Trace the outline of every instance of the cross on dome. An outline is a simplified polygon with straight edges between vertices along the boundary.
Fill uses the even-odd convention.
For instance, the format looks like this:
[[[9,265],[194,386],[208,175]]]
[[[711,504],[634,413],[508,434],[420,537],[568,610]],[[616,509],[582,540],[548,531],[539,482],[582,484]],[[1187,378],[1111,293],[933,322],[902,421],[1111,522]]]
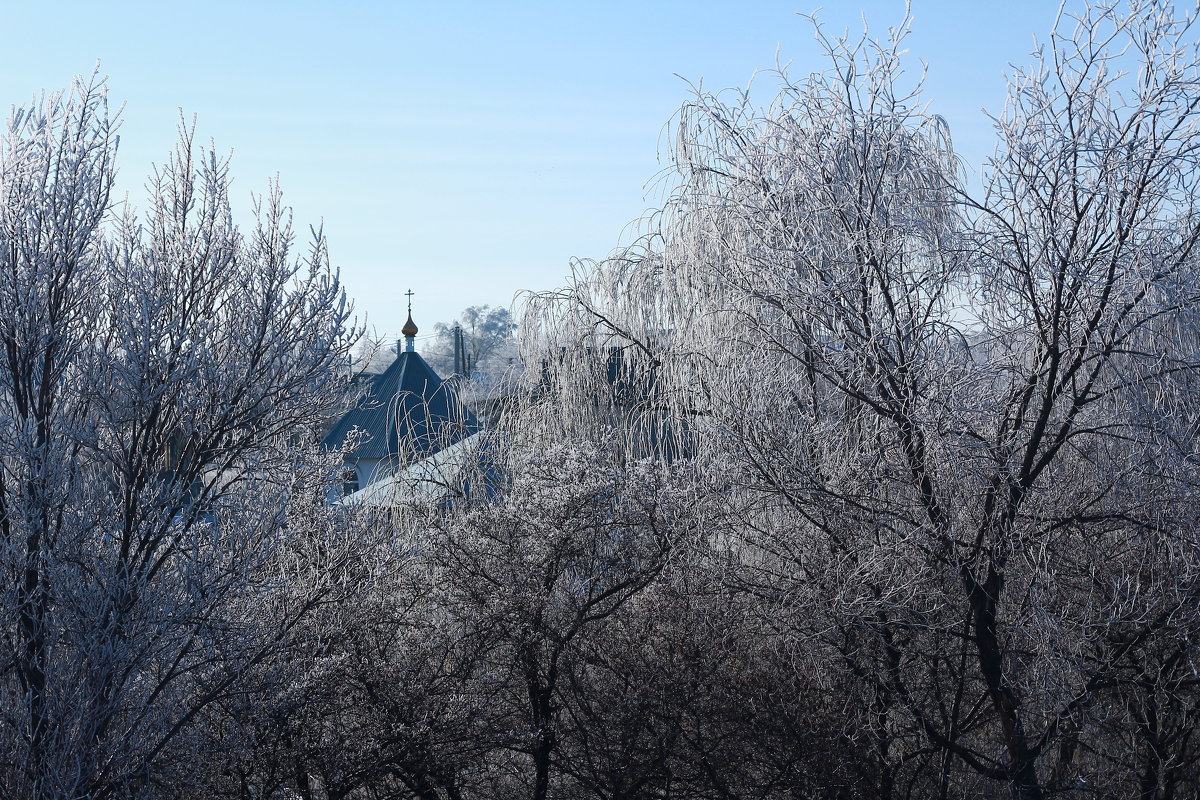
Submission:
[[[408,318],[401,332],[405,339],[405,352],[415,352],[414,339],[419,330],[412,318],[412,310],[411,306],[412,302],[413,291],[410,289],[405,293],[408,299]]]

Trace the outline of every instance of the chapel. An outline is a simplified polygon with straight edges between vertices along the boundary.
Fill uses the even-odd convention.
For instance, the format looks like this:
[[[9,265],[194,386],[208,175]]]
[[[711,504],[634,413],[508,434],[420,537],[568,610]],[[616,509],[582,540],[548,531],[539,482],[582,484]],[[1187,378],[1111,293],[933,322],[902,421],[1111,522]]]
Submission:
[[[324,446],[337,449],[349,440],[354,444],[346,454],[342,476],[342,496],[334,502],[389,505],[410,497],[414,492],[433,491],[446,482],[440,476],[459,462],[470,449],[470,441],[477,441],[481,427],[474,414],[459,401],[455,380],[443,380],[414,348],[418,329],[412,318],[410,298],[408,318],[402,330],[403,342],[397,342],[397,357],[381,374],[364,373],[357,378],[362,384],[362,393],[355,405],[337,421],[321,441]]]

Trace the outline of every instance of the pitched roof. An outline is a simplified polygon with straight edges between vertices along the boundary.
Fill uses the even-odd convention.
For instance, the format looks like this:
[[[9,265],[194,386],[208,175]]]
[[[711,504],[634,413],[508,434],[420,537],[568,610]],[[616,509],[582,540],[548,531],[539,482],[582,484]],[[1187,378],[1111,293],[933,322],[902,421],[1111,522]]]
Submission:
[[[376,479],[359,490],[336,501],[339,505],[360,505],[392,507],[415,502],[430,502],[441,503],[453,499],[459,491],[466,498],[472,493],[471,480],[479,476],[486,481],[487,475],[483,434],[476,433],[431,455],[424,457]]]
[[[348,458],[375,459],[396,458],[402,454],[407,458],[429,455],[480,430],[477,418],[459,402],[452,383],[441,379],[418,353],[406,350],[383,372],[374,376],[359,402],[338,421],[322,440],[324,446],[339,447],[353,429],[360,429],[369,437],[349,454]]]

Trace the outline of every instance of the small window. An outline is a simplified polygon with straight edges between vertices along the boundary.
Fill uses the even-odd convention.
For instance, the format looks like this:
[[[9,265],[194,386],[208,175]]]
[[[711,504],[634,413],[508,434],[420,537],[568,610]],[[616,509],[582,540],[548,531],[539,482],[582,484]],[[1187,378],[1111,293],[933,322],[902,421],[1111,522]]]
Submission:
[[[360,489],[360,483],[358,473],[356,468],[352,466],[348,466],[344,468],[342,479],[342,486],[343,496],[348,496],[356,492]]]

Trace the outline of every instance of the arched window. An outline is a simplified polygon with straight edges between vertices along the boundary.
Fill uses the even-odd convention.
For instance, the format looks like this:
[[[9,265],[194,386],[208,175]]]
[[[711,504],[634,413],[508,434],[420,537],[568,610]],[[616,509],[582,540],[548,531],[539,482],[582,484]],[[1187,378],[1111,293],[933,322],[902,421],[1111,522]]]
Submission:
[[[348,465],[343,469],[342,480],[342,486],[343,496],[348,496],[356,492],[360,489],[360,483],[357,469],[354,466]]]

